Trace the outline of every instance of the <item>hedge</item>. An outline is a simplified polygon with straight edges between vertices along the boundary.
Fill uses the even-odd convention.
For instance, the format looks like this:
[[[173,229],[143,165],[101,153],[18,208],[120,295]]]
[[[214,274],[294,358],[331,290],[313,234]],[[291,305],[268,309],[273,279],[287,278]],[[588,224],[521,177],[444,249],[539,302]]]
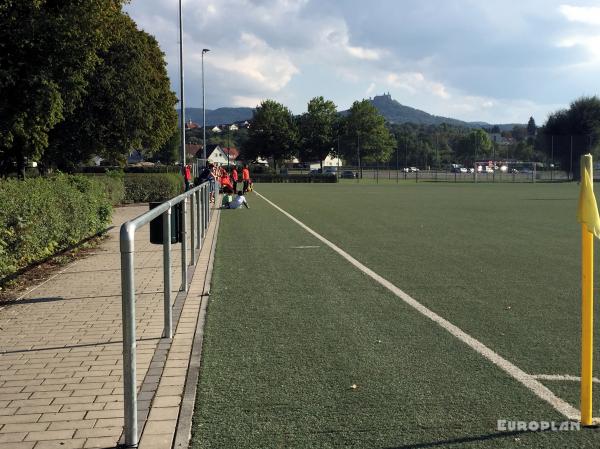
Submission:
[[[293,174],[289,175],[269,174],[257,174],[253,173],[251,177],[253,182],[274,183],[337,183],[337,178],[335,174],[326,174],[308,175],[310,174],[303,175]]]
[[[39,177],[21,181],[9,179],[0,181],[0,254],[0,281],[10,275],[27,266],[45,259],[50,256],[106,229],[111,221],[112,207],[106,196],[104,185],[86,176],[58,174],[51,177]]]
[[[109,171],[105,173],[90,173],[85,175],[98,182],[103,186],[108,199],[113,206],[116,206],[124,203],[125,199],[125,191],[124,176],[123,172],[114,170],[116,171]]]
[[[174,173],[125,173],[125,202],[150,202],[165,201],[174,197],[182,193],[184,185],[182,176]]]

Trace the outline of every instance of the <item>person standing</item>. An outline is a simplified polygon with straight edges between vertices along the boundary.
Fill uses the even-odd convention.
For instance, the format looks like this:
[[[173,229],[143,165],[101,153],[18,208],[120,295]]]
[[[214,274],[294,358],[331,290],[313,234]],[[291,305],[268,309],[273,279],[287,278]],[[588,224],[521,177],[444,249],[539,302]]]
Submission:
[[[232,177],[231,175],[233,187],[234,192],[238,191],[237,190],[237,185],[239,178],[238,179],[238,174],[237,167],[235,166],[233,166],[232,173]]]
[[[243,193],[245,193],[248,191],[248,187],[250,179],[248,165],[244,165],[242,172],[243,188]]]
[[[191,167],[188,163],[187,165],[185,165],[184,175],[185,185],[185,191],[191,190],[190,189],[192,185],[191,180]]]

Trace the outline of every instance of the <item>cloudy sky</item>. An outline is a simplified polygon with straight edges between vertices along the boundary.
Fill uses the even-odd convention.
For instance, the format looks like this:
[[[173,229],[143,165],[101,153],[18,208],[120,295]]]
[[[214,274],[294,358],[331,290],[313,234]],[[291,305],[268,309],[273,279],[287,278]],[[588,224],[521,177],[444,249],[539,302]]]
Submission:
[[[340,110],[349,108],[353,101],[388,92],[399,102],[431,113],[469,121],[483,120],[492,123],[525,123],[531,115],[541,125],[549,113],[566,106],[578,96],[600,94],[600,5],[598,1],[510,0],[487,1],[475,0],[183,0],[186,106],[201,107],[201,49],[210,48],[211,52],[205,55],[206,109],[230,106],[256,106],[261,100],[269,98],[282,102],[296,114],[305,111],[307,101],[318,94],[334,101]],[[178,0],[133,0],[126,9],[139,26],[157,38],[166,56],[173,89],[179,95]]]

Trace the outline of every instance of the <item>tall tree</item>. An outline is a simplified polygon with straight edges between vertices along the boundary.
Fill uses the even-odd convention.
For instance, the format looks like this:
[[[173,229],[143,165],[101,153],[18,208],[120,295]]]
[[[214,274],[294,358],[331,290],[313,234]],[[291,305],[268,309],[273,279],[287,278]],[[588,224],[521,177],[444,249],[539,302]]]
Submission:
[[[278,161],[291,158],[296,155],[299,135],[296,122],[292,114],[288,108],[273,100],[265,100],[255,110],[249,131],[248,139],[244,144],[242,148],[245,160],[252,160],[258,157],[268,158],[272,158],[276,169]]]
[[[487,158],[490,154],[492,147],[492,143],[487,133],[480,129],[473,130],[459,139],[456,152],[460,159],[466,163],[474,164],[478,159]]]
[[[530,117],[530,118],[527,125],[527,135],[530,137],[532,137],[536,135],[537,127],[535,121],[533,117]]]
[[[380,161],[385,162],[389,160],[392,153],[395,150],[396,142],[394,137],[385,126],[385,119],[372,104],[369,100],[354,101],[345,120],[344,126],[346,138],[346,143],[345,148],[350,152],[346,157],[350,159],[358,158],[358,152],[360,152],[360,159],[371,162]]]
[[[17,162],[23,176],[25,158],[38,159],[48,145],[49,131],[78,107],[88,87],[90,75],[100,61],[98,53],[110,43],[110,27],[121,12],[122,0],[10,0],[0,3],[0,158]]]
[[[589,152],[595,155],[600,141],[600,98],[593,96],[591,97],[582,97],[572,102],[569,108],[557,111],[550,115],[546,123],[538,134],[536,145],[537,149],[543,151],[548,155],[553,157],[565,170],[572,166],[575,179],[579,179],[579,159],[581,155]],[[571,155],[571,137],[573,143],[572,147],[573,151]]]
[[[302,115],[299,119],[300,145],[299,151],[301,161],[311,161],[318,160],[323,169],[323,161],[332,151],[337,135],[337,130],[338,116],[335,103],[320,96],[310,100],[307,107],[307,112]]]
[[[177,115],[174,107],[177,102],[175,94],[171,92],[164,57],[155,39],[143,31],[138,30],[134,22],[123,13],[112,28],[113,41],[107,49],[98,53],[101,60],[90,78],[93,87],[83,99],[81,105],[50,133],[50,147],[45,159],[64,169],[68,169],[94,155],[99,155],[114,162],[124,161],[133,149],[143,149],[149,156],[157,152],[165,142],[171,138],[177,127]]]

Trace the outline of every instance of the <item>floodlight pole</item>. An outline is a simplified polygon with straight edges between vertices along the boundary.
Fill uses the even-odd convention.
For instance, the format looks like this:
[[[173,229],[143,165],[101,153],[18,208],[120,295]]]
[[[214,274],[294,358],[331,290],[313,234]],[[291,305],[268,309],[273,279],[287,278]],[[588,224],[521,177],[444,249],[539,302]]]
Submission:
[[[210,49],[203,48],[201,55],[201,60],[202,82],[202,101],[203,107],[202,105],[203,113],[203,146],[202,155],[203,161],[206,167],[207,160],[206,149],[206,124],[205,101],[205,97],[204,64],[204,54],[210,51]]]
[[[182,174],[185,178],[185,165],[186,161],[185,146],[185,113],[184,90],[184,76],[183,53],[183,37],[182,14],[182,2],[179,0],[179,34],[180,72],[180,104],[181,110],[180,115],[181,131],[181,166]]]

